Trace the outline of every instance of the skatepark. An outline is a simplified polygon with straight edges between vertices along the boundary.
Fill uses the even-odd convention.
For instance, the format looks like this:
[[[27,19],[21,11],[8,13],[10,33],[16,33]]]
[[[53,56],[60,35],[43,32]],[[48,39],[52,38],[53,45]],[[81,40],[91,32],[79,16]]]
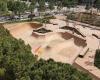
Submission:
[[[25,22],[21,23],[5,24],[4,27],[9,30],[13,37],[24,40],[25,44],[29,44],[31,46],[31,50],[33,54],[38,56],[38,59],[42,58],[46,60],[51,58],[52,59],[55,61],[60,62],[72,64],[82,69],[87,71],[87,72],[91,73],[91,75],[97,78],[98,77],[99,79],[100,71],[93,65],[94,58],[90,58],[91,56],[94,57],[95,53],[95,51],[98,47],[99,42],[99,38],[98,40],[95,36],[91,35],[94,34],[98,36],[100,35],[100,31],[98,30],[86,27],[83,26],[77,23],[75,27],[74,24],[70,22],[71,23],[67,24],[62,19],[56,20],[58,19],[53,19],[52,18],[51,23],[47,24],[41,24],[37,22]],[[39,33],[42,31],[40,31],[39,30],[43,29],[44,27],[47,31],[50,30],[50,32],[43,33]],[[63,27],[70,26],[65,29],[61,29],[61,27]],[[73,33],[73,30],[75,31],[77,31]],[[82,35],[78,34],[79,33],[83,34]],[[84,35],[86,36],[81,36]],[[35,31],[39,31],[37,32]],[[76,32],[78,31],[78,33]],[[64,25],[61,25],[62,24]],[[79,57],[80,56],[82,57]]]
[[[37,33],[32,31],[35,29],[37,29],[43,27],[43,26],[37,23],[15,23],[17,24],[13,24],[5,25],[5,29],[6,27],[9,31],[10,29],[10,32],[15,38],[24,40],[25,42],[25,44],[29,44],[31,46],[33,54],[36,55],[38,55],[38,58],[42,58],[46,60],[51,58],[55,60],[56,61],[66,63],[70,63],[71,65],[79,54],[82,49],[86,46],[86,41],[80,38],[76,37],[76,36],[69,33],[65,31],[55,31],[49,32],[45,34],[43,34]],[[38,37],[35,36],[37,35]]]

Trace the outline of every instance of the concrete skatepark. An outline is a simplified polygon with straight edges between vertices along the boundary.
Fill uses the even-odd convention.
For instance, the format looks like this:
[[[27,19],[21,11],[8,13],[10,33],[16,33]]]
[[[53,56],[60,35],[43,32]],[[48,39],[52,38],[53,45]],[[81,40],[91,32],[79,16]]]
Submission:
[[[34,55],[38,55],[38,58],[42,58],[46,60],[50,58],[54,59],[56,61],[66,63],[72,64],[76,58],[79,54],[82,49],[86,46],[86,41],[82,39],[70,34],[71,33],[59,31],[57,32],[54,31],[49,33],[43,34],[35,33],[35,31],[32,35],[33,29],[36,29],[41,27],[43,27],[35,24],[37,23],[19,23],[17,24],[9,25],[5,26],[8,30],[10,30],[11,33],[15,38],[20,39],[20,38],[25,41],[25,43],[30,45],[32,49],[32,51]],[[37,35],[38,37],[35,36]],[[14,27],[12,26],[14,25]],[[7,27],[8,26],[10,27]]]
[[[8,29],[13,36],[18,39],[20,39],[20,38],[25,41],[25,44],[29,44],[30,45],[32,49],[32,53],[35,55],[38,55],[38,59],[42,58],[46,60],[50,58],[54,59],[55,61],[60,62],[72,64],[84,70],[85,70],[90,73],[94,77],[98,80],[100,79],[100,70],[96,68],[93,64],[94,58],[90,58],[92,57],[90,56],[94,57],[95,53],[95,50],[98,48],[99,40],[95,37],[91,35],[94,34],[99,35],[100,33],[100,31],[98,30],[94,30],[90,28],[82,26],[77,24],[75,28],[79,29],[77,30],[79,31],[87,37],[83,37],[75,33],[73,35],[73,32],[69,30],[60,29],[59,27],[62,27],[66,25],[71,27],[73,27],[74,24],[70,22],[68,25],[66,24],[65,24],[64,20],[60,19],[59,20],[55,19],[54,20],[55,23],[53,23],[53,19],[52,19],[50,24],[46,24],[41,25],[38,23],[27,23],[29,22],[24,23],[6,24],[3,26]],[[52,32],[47,33],[43,34],[37,33],[32,31],[35,29],[42,28],[42,27],[48,29],[52,30]],[[81,54],[82,58],[78,56],[80,56]],[[86,63],[91,63],[91,65],[89,64]],[[59,22],[61,20],[63,21]],[[56,22],[56,26],[55,24]],[[58,20],[58,23],[57,22]],[[62,24],[64,25],[61,25]]]

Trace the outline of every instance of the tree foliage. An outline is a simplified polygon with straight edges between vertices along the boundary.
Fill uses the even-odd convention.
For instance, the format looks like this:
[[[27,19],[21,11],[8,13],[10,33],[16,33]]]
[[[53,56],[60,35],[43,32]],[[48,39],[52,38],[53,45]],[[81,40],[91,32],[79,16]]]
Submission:
[[[36,60],[34,56],[32,55],[30,46],[28,45],[25,46],[24,42],[21,40],[17,40],[10,35],[9,32],[2,27],[0,27],[0,69],[4,68],[5,69],[5,73],[4,78],[3,80],[23,80],[22,78],[26,78],[24,79],[27,80],[29,79],[25,79],[30,76],[28,75],[30,74],[28,74],[30,70],[30,67],[34,64],[35,60]]]
[[[8,11],[7,8],[7,4],[6,0],[0,0],[0,14],[2,14]]]
[[[62,4],[67,7],[74,7],[78,4],[78,0],[62,0]]]
[[[100,0],[96,0],[94,3],[94,7],[98,9],[99,11],[100,9]]]
[[[35,15],[34,16],[33,12],[35,8],[36,1],[34,0],[32,0],[31,4],[29,5],[29,9],[31,13],[29,16],[30,20],[32,21],[32,20]]]
[[[27,10],[27,4],[24,2],[17,1],[11,0],[9,0],[7,3],[8,10],[12,11],[14,14],[18,14],[19,15],[19,19],[21,14],[22,13],[26,12],[24,11]]]
[[[39,10],[41,11],[45,11],[46,8],[45,4],[45,0],[38,0],[39,6]]]
[[[55,62],[51,59],[47,61],[45,61],[41,59],[42,60],[40,60],[34,64],[34,65],[31,69],[32,72],[30,73],[31,77],[32,80],[35,80],[33,79],[38,80],[91,80],[91,79],[88,75],[81,72],[77,70],[70,65],[68,64],[64,64],[59,62]]]
[[[100,69],[100,49],[97,49],[96,52],[94,61],[94,65]]]

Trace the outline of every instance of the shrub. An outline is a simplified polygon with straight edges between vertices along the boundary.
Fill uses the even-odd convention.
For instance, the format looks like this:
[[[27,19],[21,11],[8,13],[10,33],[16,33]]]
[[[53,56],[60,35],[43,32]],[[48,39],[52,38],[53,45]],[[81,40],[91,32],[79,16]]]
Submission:
[[[94,61],[94,65],[100,69],[100,49],[97,49],[96,52]]]

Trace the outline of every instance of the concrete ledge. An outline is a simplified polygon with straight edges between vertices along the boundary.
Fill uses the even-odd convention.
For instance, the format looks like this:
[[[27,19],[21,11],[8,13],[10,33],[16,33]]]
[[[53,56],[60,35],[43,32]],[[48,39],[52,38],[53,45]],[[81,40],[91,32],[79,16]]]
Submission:
[[[84,55],[90,50],[88,49],[90,48],[86,47],[80,52],[79,57],[84,57]]]

